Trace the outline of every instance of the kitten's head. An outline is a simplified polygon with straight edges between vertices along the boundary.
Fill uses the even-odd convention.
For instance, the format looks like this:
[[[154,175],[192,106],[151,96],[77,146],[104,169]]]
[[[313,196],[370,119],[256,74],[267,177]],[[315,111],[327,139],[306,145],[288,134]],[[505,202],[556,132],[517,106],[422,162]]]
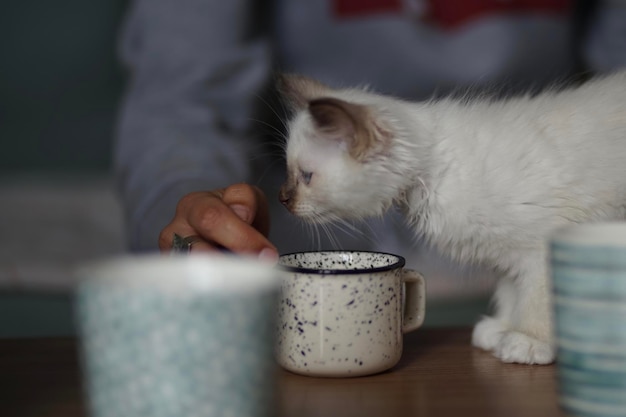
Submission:
[[[286,149],[287,179],[281,188],[279,198],[290,212],[308,221],[320,223],[337,219],[362,218],[381,214],[391,205],[406,181],[402,177],[402,169],[394,164],[394,153],[398,152],[396,140],[397,128],[393,119],[389,116],[385,98],[359,89],[335,90],[316,81],[300,76],[281,76],[279,87],[284,99],[295,113],[288,125],[288,136]]]

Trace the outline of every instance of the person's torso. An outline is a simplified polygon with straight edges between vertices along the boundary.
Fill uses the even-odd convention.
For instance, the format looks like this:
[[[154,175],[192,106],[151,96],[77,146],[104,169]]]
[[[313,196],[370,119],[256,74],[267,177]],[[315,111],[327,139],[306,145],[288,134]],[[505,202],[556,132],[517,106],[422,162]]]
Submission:
[[[572,40],[572,1],[568,0],[423,0],[277,0],[275,6],[274,35],[280,69],[306,74],[335,85],[368,85],[380,92],[418,99],[468,86],[490,86],[522,89],[528,86],[537,87],[568,75],[572,69],[574,60]]]

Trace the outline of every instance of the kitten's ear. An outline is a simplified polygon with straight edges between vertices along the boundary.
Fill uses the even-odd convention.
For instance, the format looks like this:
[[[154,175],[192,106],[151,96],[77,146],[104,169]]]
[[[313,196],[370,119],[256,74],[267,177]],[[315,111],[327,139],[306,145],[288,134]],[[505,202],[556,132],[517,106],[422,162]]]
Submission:
[[[302,75],[290,74],[280,74],[276,80],[278,92],[286,103],[294,110],[302,110],[306,109],[310,101],[325,95],[331,88],[316,80]]]
[[[373,154],[384,150],[386,145],[390,142],[391,134],[389,130],[383,128],[375,119],[367,106],[352,103],[334,98],[323,98],[314,100],[309,103],[309,111],[317,128],[326,138],[346,143],[349,154],[357,161],[362,161]]]

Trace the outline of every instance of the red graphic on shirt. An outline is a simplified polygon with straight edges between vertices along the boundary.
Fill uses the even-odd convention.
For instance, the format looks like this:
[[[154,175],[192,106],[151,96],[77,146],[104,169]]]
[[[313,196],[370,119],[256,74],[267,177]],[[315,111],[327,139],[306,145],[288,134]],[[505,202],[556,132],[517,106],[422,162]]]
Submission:
[[[342,18],[353,17],[376,14],[399,12],[403,11],[403,0],[333,0],[333,10],[335,15]]]
[[[572,9],[572,0],[427,0],[425,19],[432,21],[443,27],[449,28],[458,27],[471,20],[489,15],[502,14],[519,14],[523,13],[565,15]]]
[[[571,11],[573,4],[573,0],[332,0],[332,7],[334,15],[340,18],[350,18],[389,13],[406,13],[410,14],[416,10],[420,10],[420,17],[425,20],[434,23],[443,28],[454,28],[481,17],[500,14],[520,14],[525,13],[542,14],[565,15]]]

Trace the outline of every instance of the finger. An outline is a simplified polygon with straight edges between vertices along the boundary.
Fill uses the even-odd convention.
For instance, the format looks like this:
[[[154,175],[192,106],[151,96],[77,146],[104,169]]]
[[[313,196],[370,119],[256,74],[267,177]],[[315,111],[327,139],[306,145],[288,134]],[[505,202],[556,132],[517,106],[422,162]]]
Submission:
[[[208,198],[198,202],[191,208],[187,217],[188,225],[207,241],[216,243],[234,252],[247,252],[258,253],[267,248],[271,249],[275,251],[274,245],[261,233],[249,224],[245,222],[229,207],[220,200],[212,198]]]
[[[269,242],[265,236],[246,223],[230,208],[222,200],[225,190],[216,190],[209,192],[201,192],[191,193],[183,197],[178,204],[175,217],[170,224],[166,226],[160,234],[159,245],[162,251],[170,251],[174,233],[184,236],[200,235],[206,242],[194,244],[194,250],[203,251],[228,249],[235,252],[255,252],[265,258],[276,260],[278,253],[273,245]],[[262,213],[260,218],[268,217],[266,203],[262,192],[254,187],[243,184],[232,188],[229,199],[236,204],[240,203],[248,210],[247,214],[254,213],[257,209]],[[245,220],[250,221],[250,217],[244,216]],[[265,225],[270,223],[266,220]]]
[[[219,253],[230,252],[222,246],[214,243],[203,240],[196,240],[189,246],[189,251],[195,253],[202,253],[221,252]]]
[[[253,187],[246,184],[236,184],[223,189],[222,201],[227,205],[246,223],[251,224],[255,216],[257,209],[257,195]]]
[[[270,220],[269,211],[266,198],[263,192],[257,187],[246,184],[236,184],[224,189],[222,199],[243,221],[251,225],[261,232],[264,236],[268,236],[270,228]]]
[[[161,233],[159,239],[159,247],[161,252],[171,252],[173,248],[173,238],[175,234],[183,237],[181,230],[190,230],[190,227],[185,222],[174,222],[165,227]],[[193,241],[189,248],[190,251],[197,252],[215,252],[217,251],[222,252],[226,249],[222,246],[213,242],[209,242],[197,235],[197,232],[193,231],[189,231],[184,234],[185,237],[192,236],[196,236],[200,239]]]
[[[175,215],[171,222],[163,228],[160,233],[158,242],[159,248],[162,252],[168,252],[172,249],[175,234],[182,237],[194,236],[198,236],[201,240],[191,245],[197,247],[199,251],[208,251],[216,249],[216,245],[206,241],[189,223],[187,219],[190,209],[200,202],[206,199],[221,199],[222,189],[210,192],[196,192],[187,194],[178,202]]]
[[[176,217],[160,232],[158,244],[161,252],[167,252],[172,251],[174,235],[176,234],[182,237],[186,237],[199,234],[181,217]],[[195,246],[200,244],[200,241],[193,245]],[[209,243],[203,240],[205,244]]]

